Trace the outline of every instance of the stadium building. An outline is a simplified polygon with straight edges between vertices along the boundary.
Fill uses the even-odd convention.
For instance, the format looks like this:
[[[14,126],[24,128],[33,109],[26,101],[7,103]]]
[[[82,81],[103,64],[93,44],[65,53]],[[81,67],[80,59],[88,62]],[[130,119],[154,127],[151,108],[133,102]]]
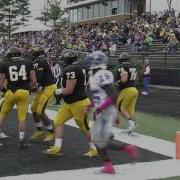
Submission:
[[[123,17],[125,16],[132,15],[139,15],[146,11],[146,0],[70,0],[67,2],[66,11],[67,9],[69,15],[69,19],[71,23],[77,23],[91,21],[108,21],[106,20],[114,21],[118,20]]]

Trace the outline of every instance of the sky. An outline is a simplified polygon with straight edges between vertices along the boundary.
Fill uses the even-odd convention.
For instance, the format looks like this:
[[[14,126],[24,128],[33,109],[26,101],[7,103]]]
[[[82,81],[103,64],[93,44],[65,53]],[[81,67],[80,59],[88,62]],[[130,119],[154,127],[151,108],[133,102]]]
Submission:
[[[30,21],[30,25],[31,24],[35,23],[34,18],[38,17],[43,9],[45,4],[46,4],[47,0],[30,0],[30,5],[31,3],[30,8],[31,11],[33,16]],[[66,5],[66,1],[68,0],[61,0],[61,4],[62,8]]]
[[[35,17],[37,17],[43,9],[44,6],[47,0],[30,0],[31,5],[30,8],[32,12],[33,17],[31,19],[30,24],[31,24],[35,23],[34,18]],[[151,0],[152,4],[152,11],[156,11],[158,12],[162,10],[167,9],[167,0]],[[172,7],[176,10],[180,12],[180,0],[173,0]],[[66,1],[68,0],[61,0],[61,5],[63,8],[66,4]],[[146,0],[147,2],[147,10],[149,10],[149,4],[150,0]]]

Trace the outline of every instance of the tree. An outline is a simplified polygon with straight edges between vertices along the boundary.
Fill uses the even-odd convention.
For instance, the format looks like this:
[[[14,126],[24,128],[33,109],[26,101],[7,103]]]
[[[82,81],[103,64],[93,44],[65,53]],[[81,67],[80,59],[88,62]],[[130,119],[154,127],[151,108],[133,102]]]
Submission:
[[[47,4],[44,7],[44,8],[41,13],[41,16],[36,18],[37,19],[41,21],[42,21],[46,26],[47,22],[52,22],[54,27],[56,27],[62,19],[62,17],[64,13],[61,9],[60,6],[61,0],[47,0]]]
[[[14,30],[20,25],[22,25],[22,19],[19,18],[19,15],[23,15],[25,21],[25,16],[30,13],[26,11],[28,10],[26,4],[27,3],[28,3],[28,0],[0,0],[0,9],[1,27],[0,29],[2,32],[5,28],[10,40],[12,30]],[[27,1],[27,2],[24,3],[23,1]],[[23,4],[25,5],[24,7]]]
[[[48,15],[49,19],[49,21],[53,21],[54,28],[56,25],[57,20],[61,20],[63,13],[63,12],[60,7],[60,2],[62,1],[54,0],[50,2]]]
[[[20,20],[24,26],[25,24],[28,20],[29,17],[32,17],[30,16],[31,12],[29,9],[29,4],[30,6],[29,0],[17,0],[19,1],[18,4],[20,19]]]
[[[44,25],[46,25],[49,20],[48,14],[48,10],[46,6],[44,6],[43,10],[41,12],[41,16],[37,17],[36,20],[38,20],[42,22],[43,22]]]
[[[167,0],[168,7],[169,11],[171,11],[172,1],[174,0]]]

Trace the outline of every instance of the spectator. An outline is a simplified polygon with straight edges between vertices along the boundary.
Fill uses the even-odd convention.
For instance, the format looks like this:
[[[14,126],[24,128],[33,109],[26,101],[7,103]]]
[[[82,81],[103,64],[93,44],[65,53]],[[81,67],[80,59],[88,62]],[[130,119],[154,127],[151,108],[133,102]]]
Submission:
[[[177,49],[177,44],[179,43],[174,33],[172,33],[171,35],[170,33],[169,42],[167,46],[167,52],[170,52],[175,53]]]
[[[109,50],[111,55],[114,55],[116,51],[116,44],[112,42],[111,41]]]
[[[145,42],[145,47],[146,51],[151,45],[152,47],[152,44],[153,40],[150,36],[146,35],[145,40],[144,44]]]
[[[145,59],[144,64],[142,71],[142,73],[141,73],[143,77],[143,88],[142,95],[148,95],[149,93],[150,78],[151,70],[150,66],[149,61],[148,59]]]

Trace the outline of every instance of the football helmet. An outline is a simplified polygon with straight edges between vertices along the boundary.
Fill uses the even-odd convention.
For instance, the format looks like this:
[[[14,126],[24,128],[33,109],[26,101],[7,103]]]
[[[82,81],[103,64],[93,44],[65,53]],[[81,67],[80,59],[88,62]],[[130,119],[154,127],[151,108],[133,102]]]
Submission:
[[[73,50],[69,49],[66,49],[65,51],[64,49],[61,55],[61,61],[63,62],[64,66],[70,65],[77,62],[78,60],[78,53]]]
[[[20,58],[22,54],[19,48],[15,47],[12,47],[8,49],[5,55],[5,58],[7,58],[7,60],[19,59]]]
[[[120,55],[118,59],[118,62],[121,64],[126,64],[130,63],[130,57],[128,53],[126,52],[125,52],[121,54]]]
[[[33,58],[34,59],[39,57],[40,56],[46,55],[45,54],[45,52],[42,46],[38,45],[33,45],[35,46],[32,46],[31,50],[31,54]]]
[[[89,69],[97,69],[99,68],[106,69],[108,64],[108,58],[106,54],[100,51],[96,51],[86,56],[85,61],[85,62]]]

